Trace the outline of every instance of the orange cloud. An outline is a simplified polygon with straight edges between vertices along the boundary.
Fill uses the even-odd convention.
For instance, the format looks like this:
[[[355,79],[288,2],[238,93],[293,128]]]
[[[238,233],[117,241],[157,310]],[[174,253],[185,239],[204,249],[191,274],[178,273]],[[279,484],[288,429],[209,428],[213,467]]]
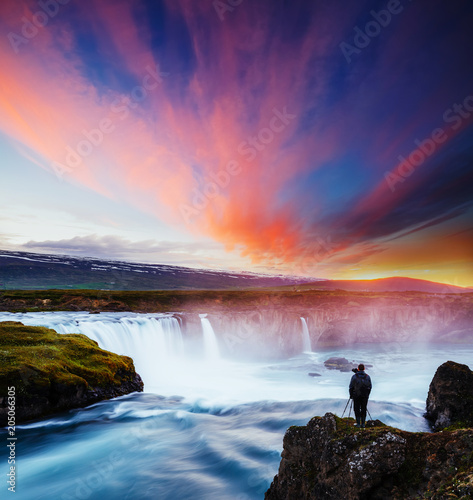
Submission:
[[[173,38],[165,48],[154,43],[148,28],[135,20],[145,15],[139,2],[93,2],[67,6],[16,54],[5,37],[0,42],[0,62],[5,69],[0,84],[0,129],[24,149],[25,156],[39,158],[41,165],[53,175],[133,206],[186,231],[208,235],[255,262],[288,266],[308,261],[307,255],[316,253],[316,263],[330,270],[367,259],[383,249],[377,242],[362,242],[371,227],[396,209],[423,181],[412,176],[393,193],[384,178],[346,214],[340,215],[327,224],[317,204],[316,191],[290,197],[284,192],[296,178],[306,176],[340,155],[348,138],[339,129],[347,103],[329,109],[335,114],[314,121],[333,85],[327,61],[336,40],[342,39],[345,18],[327,25],[308,18],[312,35],[299,38],[287,32],[286,36],[297,41],[289,44],[268,36],[273,5],[260,3],[252,9],[240,7],[231,12],[236,22],[222,23],[209,6],[202,2],[168,0],[166,32],[175,21],[189,37],[185,52]],[[38,5],[32,1],[6,1],[0,6],[4,28],[18,31],[18,20],[24,16],[30,19]],[[86,61],[73,22],[86,25],[100,62]],[[330,244],[317,242],[323,229],[335,236]],[[161,62],[177,60],[175,74]],[[408,133],[391,143],[394,152]],[[309,128],[303,128],[304,120],[312,120]],[[377,137],[380,145],[387,133]]]

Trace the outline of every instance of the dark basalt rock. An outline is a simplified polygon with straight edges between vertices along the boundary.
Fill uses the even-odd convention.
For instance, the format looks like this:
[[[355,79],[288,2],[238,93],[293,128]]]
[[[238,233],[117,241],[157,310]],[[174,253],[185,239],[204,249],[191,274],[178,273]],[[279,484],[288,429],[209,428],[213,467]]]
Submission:
[[[289,428],[284,438],[284,448],[279,470],[265,496],[265,500],[311,500],[315,499],[334,500],[376,500],[429,498],[433,499],[458,498],[473,498],[473,429],[468,429],[438,433],[412,433],[386,426],[377,420],[364,430],[356,430],[353,419],[341,419],[328,412],[324,417],[314,417],[306,426]]]
[[[426,405],[426,412],[425,417],[432,422],[433,428],[437,431],[449,426],[466,427],[473,426],[473,373],[468,366],[451,361],[447,361],[438,368],[430,385]]]
[[[265,500],[310,500],[314,499],[343,500],[412,500],[422,498],[441,500],[448,498],[468,499],[473,497],[473,428],[467,428],[473,426],[473,373],[467,366],[449,361],[439,367],[431,383],[427,400],[427,415],[434,423],[435,429],[451,428],[438,433],[412,433],[386,426],[378,420],[368,422],[365,430],[354,428],[354,419],[342,419],[330,413],[311,419],[307,426],[289,428],[284,438],[282,457],[279,470],[265,496]],[[330,362],[346,366],[349,362],[344,358],[331,358]]]
[[[332,357],[324,362],[324,366],[328,369],[338,370],[342,372],[347,372],[351,371],[358,366],[359,362],[349,361],[345,358],[341,357]],[[363,363],[367,369],[374,365]]]
[[[324,362],[324,366],[328,369],[332,369],[337,370],[344,372],[348,372],[359,365],[349,361],[345,358],[337,357],[332,357]]]
[[[0,426],[7,426],[7,414],[14,414],[16,424],[62,411],[85,406],[104,400],[135,392],[143,392],[143,381],[135,371],[132,358],[122,356],[100,349],[97,343],[84,335],[76,334],[61,335],[48,328],[26,326],[18,322],[2,322],[0,326]]]

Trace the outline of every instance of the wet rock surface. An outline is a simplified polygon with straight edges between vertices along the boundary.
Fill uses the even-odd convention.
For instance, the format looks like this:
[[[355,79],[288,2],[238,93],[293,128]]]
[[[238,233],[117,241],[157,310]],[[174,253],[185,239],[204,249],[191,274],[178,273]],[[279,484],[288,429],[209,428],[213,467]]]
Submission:
[[[393,428],[376,421],[362,431],[355,428],[353,419],[342,419],[328,412],[324,417],[314,417],[306,426],[289,428],[284,438],[284,448],[279,470],[265,496],[265,500],[304,500],[315,499],[340,500],[375,499],[380,500],[430,498],[434,499],[455,498],[473,498],[473,429],[467,429],[437,433],[413,433]]]
[[[353,419],[347,418],[342,419],[330,413],[311,419],[306,426],[289,428],[284,438],[282,457],[279,470],[265,496],[265,500],[345,499],[349,500],[368,499],[376,500],[429,498],[434,499],[473,499],[473,373],[468,366],[449,361],[438,368],[429,388],[426,415],[432,422],[435,430],[448,429],[434,433],[413,433],[386,426],[378,420],[368,422],[365,430],[356,428]],[[324,363],[327,368],[349,370],[352,366],[346,358],[331,358]]]
[[[359,363],[351,362],[345,358],[339,357],[332,357],[324,362],[324,366],[328,369],[338,370],[342,372],[348,372],[357,367]]]
[[[446,427],[453,426],[462,427],[473,426],[473,373],[467,365],[461,364],[451,361],[447,361],[438,368],[430,385],[426,403],[426,418],[431,421],[434,430],[440,430]]]
[[[369,368],[374,366],[365,362],[359,361],[358,362],[354,361],[349,361],[348,359],[341,357],[332,357],[324,362],[324,365],[327,369],[338,370],[342,372],[346,372],[353,371],[353,369],[357,368],[360,363],[364,364],[365,368]]]

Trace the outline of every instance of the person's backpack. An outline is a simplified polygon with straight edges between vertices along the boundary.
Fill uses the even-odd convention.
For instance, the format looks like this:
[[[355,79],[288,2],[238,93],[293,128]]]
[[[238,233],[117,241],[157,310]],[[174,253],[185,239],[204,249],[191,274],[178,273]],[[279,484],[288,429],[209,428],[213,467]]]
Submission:
[[[365,397],[369,396],[371,389],[371,385],[369,377],[364,373],[356,373],[355,375],[353,392],[355,397]]]

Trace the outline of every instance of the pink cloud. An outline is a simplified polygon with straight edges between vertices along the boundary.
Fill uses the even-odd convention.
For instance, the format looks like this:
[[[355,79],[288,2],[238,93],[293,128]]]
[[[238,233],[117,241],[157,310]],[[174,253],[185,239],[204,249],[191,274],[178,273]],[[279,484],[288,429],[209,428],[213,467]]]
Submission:
[[[176,9],[178,3],[193,34],[192,46],[196,57],[196,68],[182,100],[171,98],[172,76],[149,91],[141,103],[116,90],[99,88],[85,76],[83,62],[75,50],[73,26],[61,21],[60,15],[15,55],[4,39],[0,46],[0,61],[9,71],[3,76],[0,127],[4,133],[41,157],[45,169],[59,173],[62,178],[132,205],[191,231],[204,232],[230,247],[242,246],[245,254],[256,260],[264,258],[292,258],[303,238],[301,225],[294,207],[277,199],[281,189],[299,173],[316,168],[334,154],[338,135],[330,128],[299,140],[296,146],[290,143],[299,119],[304,115],[306,104],[298,98],[300,77],[315,56],[323,57],[331,40],[328,30],[306,38],[296,58],[284,44],[263,52],[268,28],[263,17],[256,18],[246,9],[240,9],[238,15],[246,17],[244,30],[220,23],[217,17],[209,21],[219,41],[212,58],[205,52],[206,35],[198,25],[199,16],[205,15],[201,4],[174,1],[169,8]],[[77,14],[94,34],[105,57],[119,57],[115,63],[141,81],[149,74],[148,68],[157,64],[150,49],[149,36],[145,28],[134,23],[131,2],[95,2],[77,6]],[[237,174],[197,211],[193,202],[233,160],[238,163]],[[321,72],[310,98],[315,101],[323,95],[327,81]],[[15,5],[14,19],[23,7],[31,17],[27,2],[6,2]],[[193,208],[193,220],[185,220],[182,215],[183,205]],[[242,74],[241,53],[246,53],[251,61]],[[92,138],[98,143],[91,148],[84,144]],[[285,121],[274,116],[295,116]]]
[[[66,10],[16,53],[5,38],[0,43],[0,62],[5,69],[0,97],[0,130],[25,148],[25,156],[32,151],[43,159],[42,167],[54,173],[53,164],[66,166],[60,177],[138,208],[187,231],[208,235],[231,248],[237,248],[255,262],[289,263],[298,261],[305,250],[308,222],[300,214],[301,201],[317,208],[316,192],[303,199],[284,199],[281,193],[293,180],[317,169],[338,156],[348,142],[355,142],[362,134],[358,112],[351,120],[344,115],[356,99],[358,88],[340,97],[330,113],[311,125],[309,135],[301,126],[310,105],[313,113],[324,110],[326,94],[331,90],[331,73],[324,63],[346,32],[347,13],[328,16],[324,6],[309,22],[308,35],[293,45],[269,36],[272,4],[234,8],[233,18],[222,24],[210,3],[172,0],[166,2],[169,14],[187,26],[190,39],[184,74],[174,74],[159,61],[146,26],[135,23],[139,4],[125,1],[80,3],[74,6],[77,21],[86,24],[106,65],[108,87],[89,78],[75,38],[74,23],[66,23]],[[384,178],[356,205],[348,217],[339,217],[333,231],[345,229],[352,218],[363,218],[363,223],[332,246],[330,255],[340,253],[340,261],[351,261],[345,252],[378,220],[397,207],[419,182],[412,178],[393,194]],[[420,114],[382,150],[390,135],[382,129],[373,139],[373,158],[381,164],[388,163],[390,157],[423,120],[424,108]],[[22,16],[31,16],[37,6],[34,2],[9,1],[2,3],[3,24],[14,30]],[[147,91],[123,90],[123,82],[118,80],[118,68]],[[357,259],[374,252],[373,247],[356,249]],[[171,73],[161,81],[153,76],[153,70]],[[180,57],[171,43],[168,60]],[[84,142],[93,139],[98,143],[88,149]],[[91,152],[77,155],[77,149]]]

